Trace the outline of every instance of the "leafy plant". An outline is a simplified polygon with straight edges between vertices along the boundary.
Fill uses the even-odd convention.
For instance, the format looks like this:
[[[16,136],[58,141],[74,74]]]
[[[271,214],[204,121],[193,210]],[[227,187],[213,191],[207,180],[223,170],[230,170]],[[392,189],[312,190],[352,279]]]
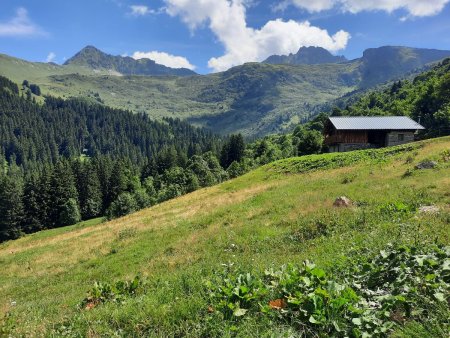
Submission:
[[[113,284],[102,282],[95,282],[93,288],[87,293],[87,297],[81,302],[81,307],[86,309],[90,309],[102,303],[111,302],[119,303],[123,303],[128,297],[135,296],[139,288],[143,287],[143,282],[139,276],[136,276],[133,280],[127,281],[118,281]]]
[[[450,301],[450,247],[433,247],[421,248],[389,245],[372,258],[362,255],[356,255],[343,270],[339,269],[334,277],[310,262],[305,262],[302,266],[290,265],[283,266],[278,270],[266,270],[262,276],[247,273],[228,271],[214,280],[206,283],[211,304],[209,314],[216,316],[219,312],[225,320],[238,321],[242,318],[263,316],[289,324],[306,336],[360,337],[385,336],[397,325],[414,320],[426,321],[433,317],[440,307]]]
[[[258,310],[258,305],[254,303],[268,293],[268,289],[265,285],[262,280],[254,276],[250,273],[238,273],[224,276],[223,280],[220,276],[217,281],[207,281],[206,286],[209,290],[209,295],[214,305],[212,309],[215,311],[217,310],[223,314],[225,319],[231,319],[243,316],[254,306]]]

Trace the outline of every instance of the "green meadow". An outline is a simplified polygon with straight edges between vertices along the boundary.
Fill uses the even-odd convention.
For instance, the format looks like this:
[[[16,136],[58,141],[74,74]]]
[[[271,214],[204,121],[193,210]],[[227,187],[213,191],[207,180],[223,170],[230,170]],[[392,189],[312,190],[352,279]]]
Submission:
[[[188,194],[109,222],[97,219],[67,227],[43,231],[0,245],[0,336],[137,337],[225,336],[254,337],[286,336],[325,337],[364,336],[364,332],[372,336],[419,337],[448,337],[450,312],[448,308],[450,224],[450,136],[392,148],[336,154],[311,155],[274,162],[227,182]],[[402,293],[376,298],[385,313],[379,314],[379,310],[362,311],[361,299],[371,299],[363,285],[374,281],[367,278],[377,268],[375,262],[386,265],[399,264],[394,271],[406,271]],[[346,196],[353,202],[347,207],[334,207],[333,203],[338,196]],[[435,161],[435,168],[419,170],[414,166],[423,161]],[[398,291],[398,279],[385,281],[382,287]],[[421,206],[435,206],[436,212],[420,212]],[[410,266],[394,261],[399,254]]]

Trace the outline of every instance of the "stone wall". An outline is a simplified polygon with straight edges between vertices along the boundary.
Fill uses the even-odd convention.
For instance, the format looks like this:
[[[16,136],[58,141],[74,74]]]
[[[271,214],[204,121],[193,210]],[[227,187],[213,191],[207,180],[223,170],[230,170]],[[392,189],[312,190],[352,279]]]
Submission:
[[[409,131],[393,131],[388,133],[387,132],[385,145],[388,146],[392,146],[399,145],[412,142],[414,141],[414,133]]]

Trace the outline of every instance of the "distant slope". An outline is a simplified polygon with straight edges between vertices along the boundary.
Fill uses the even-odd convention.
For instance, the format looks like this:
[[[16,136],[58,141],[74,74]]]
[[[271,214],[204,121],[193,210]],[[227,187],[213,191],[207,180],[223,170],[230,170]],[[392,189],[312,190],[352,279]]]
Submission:
[[[47,97],[44,103],[40,104],[30,101],[19,95],[17,86],[0,75],[0,164],[5,159],[10,163],[14,163],[27,169],[49,163],[54,163],[61,158],[78,158],[82,154],[87,156],[106,155],[119,158],[126,158],[130,163],[142,165],[162,151],[173,147],[179,155],[188,155],[188,150],[197,147],[201,153],[219,146],[220,139],[207,130],[196,128],[183,121],[167,118],[163,121],[154,121],[147,116],[109,107],[94,101],[81,98],[66,99]]]
[[[384,46],[384,47],[368,49],[364,51],[363,56],[360,60],[362,63],[360,69],[362,78],[361,87],[368,88],[374,85],[393,79],[400,78],[409,72],[415,69],[420,68],[427,64],[450,56],[450,51],[446,50],[426,49],[414,48],[395,46]]]
[[[0,56],[0,75],[5,75],[20,84],[25,79],[40,85],[43,92],[64,97],[95,97],[102,100],[105,104],[138,112],[144,112],[155,118],[170,117],[178,117],[200,126],[205,126],[219,133],[239,132],[252,137],[291,130],[298,123],[307,120],[327,103],[354,91],[367,89],[384,82],[398,79],[424,66],[429,62],[436,61],[447,55],[450,56],[450,51],[427,50],[402,47],[383,47],[365,52],[362,58],[342,63],[310,64],[292,65],[288,64],[276,65],[264,63],[248,63],[220,73],[179,77],[175,76],[112,76],[116,70],[104,68],[96,69],[86,66],[86,61],[95,66],[101,64],[96,58],[86,59],[78,66],[76,61],[63,66],[39,63],[32,63],[5,56]]]
[[[279,312],[275,309],[262,310],[257,306],[258,316],[252,317],[245,313],[240,317],[224,318],[217,308],[207,282],[231,276],[232,282],[239,272],[249,272],[241,282],[243,294],[247,285],[254,289],[253,277],[289,263],[298,264],[305,260],[316,263],[318,268],[338,274],[347,264],[352,267],[353,259],[369,257],[389,247],[388,243],[421,247],[437,244],[450,245],[448,223],[450,201],[449,190],[450,164],[444,155],[450,147],[449,137],[407,146],[364,152],[318,155],[282,160],[268,165],[234,180],[180,197],[159,205],[107,223],[92,222],[38,233],[0,245],[0,326],[6,336],[20,336],[32,333],[36,336],[203,336],[295,336],[302,334],[303,322],[277,320]],[[447,306],[430,302],[423,316],[406,316],[392,315],[393,326],[386,329],[397,337],[410,337],[408,330],[421,336],[446,337]],[[137,289],[136,294],[91,305],[89,310],[80,306],[88,291],[93,289],[95,280],[100,282],[97,289],[102,295],[110,289],[106,286],[120,280],[129,280],[138,274],[148,282]],[[336,208],[332,206],[335,198],[343,194],[355,202],[353,208]],[[414,164],[431,159],[438,162],[438,169],[414,170]],[[435,215],[418,211],[420,205],[435,205],[440,209]],[[443,317],[434,321],[426,319],[436,313],[439,308]],[[417,261],[435,266],[436,262],[422,259]],[[408,302],[408,309],[418,304]],[[331,325],[331,330],[340,330],[335,326]]]
[[[450,59],[449,57],[429,70],[422,73],[409,80],[398,81],[384,88],[370,91],[362,95],[355,100],[348,100],[343,110],[335,110],[336,114],[357,116],[362,115],[406,115],[411,117],[426,127],[425,133],[428,137],[433,136],[441,136],[450,134]]]
[[[314,64],[335,63],[344,62],[348,60],[343,56],[335,56],[325,49],[320,47],[315,47],[311,46],[309,47],[301,47],[296,54],[282,55],[273,55],[268,57],[263,63],[274,64],[290,64],[294,65],[303,64]]]
[[[158,76],[165,75],[184,76],[195,75],[196,73],[190,69],[182,68],[171,68],[158,64],[154,61],[146,58],[136,60],[130,57],[114,56],[107,54],[92,46],[87,46],[65,62],[64,65],[73,65],[85,67],[95,70],[105,70],[118,72],[119,74],[126,75],[141,75]]]

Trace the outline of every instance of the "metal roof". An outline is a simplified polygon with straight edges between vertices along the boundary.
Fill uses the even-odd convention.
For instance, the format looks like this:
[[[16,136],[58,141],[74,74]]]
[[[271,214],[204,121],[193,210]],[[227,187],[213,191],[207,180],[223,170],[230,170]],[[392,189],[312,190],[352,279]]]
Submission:
[[[330,117],[329,120],[334,126],[337,130],[420,130],[425,129],[425,128],[410,118],[406,116],[359,116],[355,117]]]

